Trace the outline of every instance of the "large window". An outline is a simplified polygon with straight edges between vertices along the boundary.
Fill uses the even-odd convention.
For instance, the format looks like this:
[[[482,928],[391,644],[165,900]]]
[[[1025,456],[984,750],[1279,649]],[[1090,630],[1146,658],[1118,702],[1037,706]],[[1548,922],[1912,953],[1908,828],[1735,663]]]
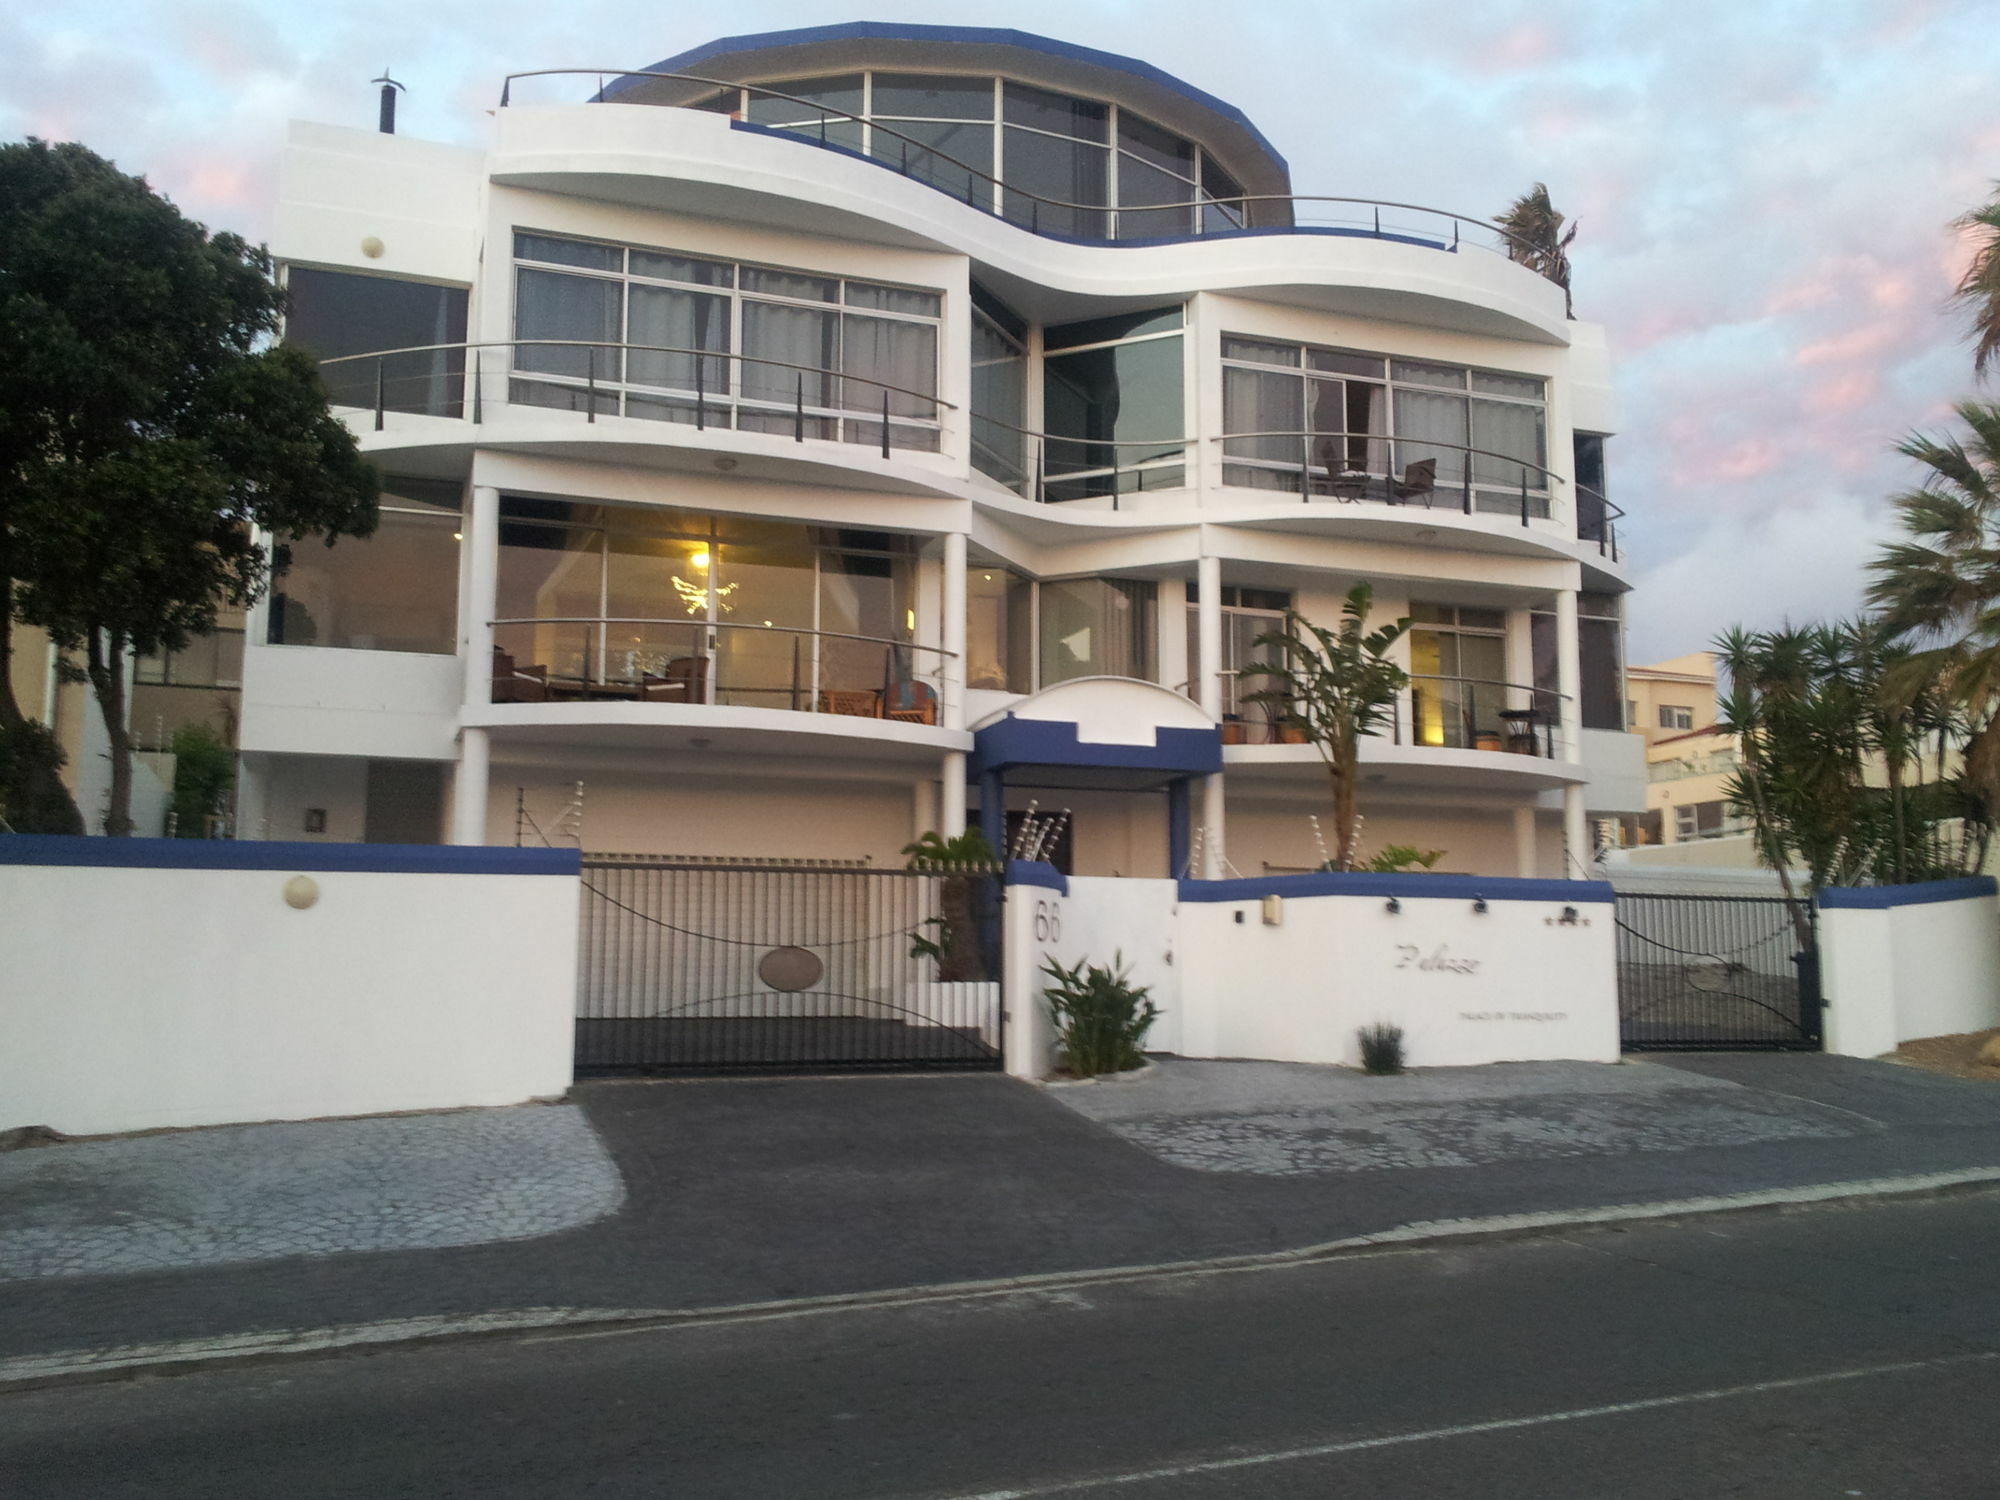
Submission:
[[[1227,484],[1309,495],[1451,504],[1518,515],[1524,486],[1530,515],[1549,514],[1546,438],[1546,381],[1536,377],[1389,358],[1383,355],[1226,335],[1222,341],[1225,428],[1224,479]]]
[[[1046,686],[1080,677],[1104,675],[1153,680],[1155,674],[1153,653],[1155,586],[1149,582],[1091,578],[1040,583],[1039,592],[1040,686]]]
[[[1279,716],[1275,705],[1249,700],[1273,684],[1257,675],[1243,676],[1246,668],[1276,660],[1277,648],[1259,644],[1260,638],[1283,631],[1293,600],[1289,592],[1225,586],[1221,594],[1222,712],[1225,730],[1236,742],[1276,743]],[[1199,636],[1200,598],[1198,586],[1191,581],[1187,586],[1186,633],[1189,680],[1185,687],[1190,697],[1200,700],[1202,666]]]
[[[1027,391],[1026,322],[975,282],[971,288],[973,305],[971,389],[972,429],[972,460],[974,467],[1019,493],[1024,493],[1029,475],[1025,436]]]
[[[1620,603],[1617,596],[1585,592],[1579,595],[1578,644],[1581,679],[1579,710],[1581,725],[1584,729],[1627,730]],[[1558,685],[1557,616],[1538,610],[1531,619],[1533,663],[1536,687],[1553,695]]]
[[[830,695],[870,696],[913,677],[936,678],[936,655],[914,651],[913,557],[906,539],[883,533],[635,507],[607,507],[508,496],[502,501],[495,640],[514,665],[555,696],[653,696],[666,700],[846,712],[855,707]]]
[[[1145,490],[1178,488],[1185,483],[1185,430],[1182,308],[1177,306],[1046,328],[1043,359],[1046,499],[1067,500]]]
[[[461,527],[458,484],[392,476],[384,479],[377,530],[367,538],[342,538],[332,545],[313,538],[283,538],[276,553],[267,635],[269,643],[452,655],[457,650],[457,595]]]
[[[214,730],[226,743],[235,744],[239,719],[245,635],[241,610],[222,611],[214,632],[192,637],[184,649],[136,657],[128,720],[137,747],[149,750],[170,750],[175,730],[198,723]]]
[[[334,405],[387,410],[450,417],[462,415],[468,292],[462,288],[293,266],[287,272],[286,339],[324,360],[345,356],[382,354],[380,359],[341,359],[320,371]],[[423,352],[389,354],[397,349]]]
[[[1248,216],[1240,182],[1203,147],[1120,106],[987,76],[879,72],[774,80],[764,87],[793,97],[776,99],[752,89],[729,88],[700,101],[695,107],[737,114],[750,121],[867,154],[981,209],[992,210],[995,180],[1002,184],[999,208],[1007,218],[1042,233],[1090,240],[1176,237],[1242,228]]]
[[[934,451],[939,446],[938,333],[943,298],[934,291],[523,232],[515,235],[515,336],[513,401],[582,411],[594,397],[598,413],[880,446],[886,404],[890,446]]]
[[[1414,602],[1410,605],[1411,709],[1415,743],[1462,749],[1502,749],[1517,726],[1526,733],[1531,721],[1502,719],[1502,714],[1530,709],[1527,692],[1511,692],[1506,683],[1505,612],[1500,610]]]
[[[1025,693],[1034,690],[1035,585],[1029,580],[997,565],[971,564],[967,572],[966,685],[972,689]]]

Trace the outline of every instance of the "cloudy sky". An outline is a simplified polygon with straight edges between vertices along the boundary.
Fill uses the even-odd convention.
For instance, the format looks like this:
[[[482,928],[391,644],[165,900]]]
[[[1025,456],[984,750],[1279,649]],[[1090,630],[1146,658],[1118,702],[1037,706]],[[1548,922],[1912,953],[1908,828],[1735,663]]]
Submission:
[[[1851,610],[1891,492],[1912,476],[1890,447],[1907,430],[1945,426],[1950,402],[1974,391],[1961,316],[1947,300],[1970,249],[1947,226],[2000,179],[2000,7],[1991,0],[1357,0],[1021,0],[1002,8],[904,0],[741,0],[726,11],[609,0],[327,0],[309,9],[279,0],[78,0],[0,13],[0,138],[76,139],[144,175],[199,219],[257,237],[268,232],[284,120],[373,124],[372,78],[387,64],[409,86],[403,130],[435,139],[476,143],[504,72],[542,67],[641,67],[716,36],[857,19],[1012,26],[1143,58],[1242,107],[1291,160],[1296,191],[1401,199],[1490,216],[1537,179],[1582,226],[1575,253],[1578,314],[1606,323],[1617,354],[1623,418],[1609,473],[1641,574],[1630,639],[1635,662],[1701,648],[1718,628]]]

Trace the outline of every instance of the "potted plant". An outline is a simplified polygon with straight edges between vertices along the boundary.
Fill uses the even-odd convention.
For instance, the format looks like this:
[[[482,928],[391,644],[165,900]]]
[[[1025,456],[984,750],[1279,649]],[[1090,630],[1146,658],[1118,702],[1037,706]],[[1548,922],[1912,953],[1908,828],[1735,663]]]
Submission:
[[[1050,957],[1042,969],[1052,982],[1043,989],[1053,1019],[1061,1064],[1078,1079],[1128,1071],[1144,1066],[1143,1039],[1160,1013],[1149,997],[1149,987],[1132,985],[1120,954],[1116,954],[1110,967],[1079,963],[1066,969]]]

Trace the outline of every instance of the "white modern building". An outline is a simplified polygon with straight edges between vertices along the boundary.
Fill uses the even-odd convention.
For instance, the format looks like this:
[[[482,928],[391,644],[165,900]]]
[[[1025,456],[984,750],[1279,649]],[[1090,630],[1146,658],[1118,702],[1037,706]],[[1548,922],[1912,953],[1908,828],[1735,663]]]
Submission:
[[[248,624],[241,677],[239,826],[244,837],[489,844],[580,841],[585,850],[891,863],[917,833],[1068,809],[1057,859],[1078,875],[1261,874],[1316,868],[1332,840],[1324,768],[1238,682],[1286,608],[1330,624],[1353,583],[1370,583],[1379,616],[1409,616],[1409,694],[1364,754],[1363,843],[1444,849],[1439,869],[1490,875],[1588,874],[1592,819],[1644,810],[1641,741],[1625,732],[1619,603],[1629,584],[1602,478],[1614,407],[1602,330],[1566,317],[1564,290],[1509,259],[1491,226],[1446,212],[1296,194],[1284,159],[1239,110],[1144,63],[1009,30],[858,24],[722,40],[634,73],[519,77],[500,90],[484,150],[307,123],[290,130],[274,242],[292,293],[291,338],[319,353],[336,400],[385,478],[381,529],[368,541],[302,545]]]

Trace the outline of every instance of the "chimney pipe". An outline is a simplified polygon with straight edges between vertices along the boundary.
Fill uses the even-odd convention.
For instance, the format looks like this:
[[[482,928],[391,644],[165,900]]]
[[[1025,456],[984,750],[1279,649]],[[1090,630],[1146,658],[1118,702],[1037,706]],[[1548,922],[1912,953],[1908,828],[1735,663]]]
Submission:
[[[381,86],[378,123],[380,133],[394,135],[396,128],[396,94],[404,90],[404,86],[390,78],[387,67],[381,77],[371,81]]]

